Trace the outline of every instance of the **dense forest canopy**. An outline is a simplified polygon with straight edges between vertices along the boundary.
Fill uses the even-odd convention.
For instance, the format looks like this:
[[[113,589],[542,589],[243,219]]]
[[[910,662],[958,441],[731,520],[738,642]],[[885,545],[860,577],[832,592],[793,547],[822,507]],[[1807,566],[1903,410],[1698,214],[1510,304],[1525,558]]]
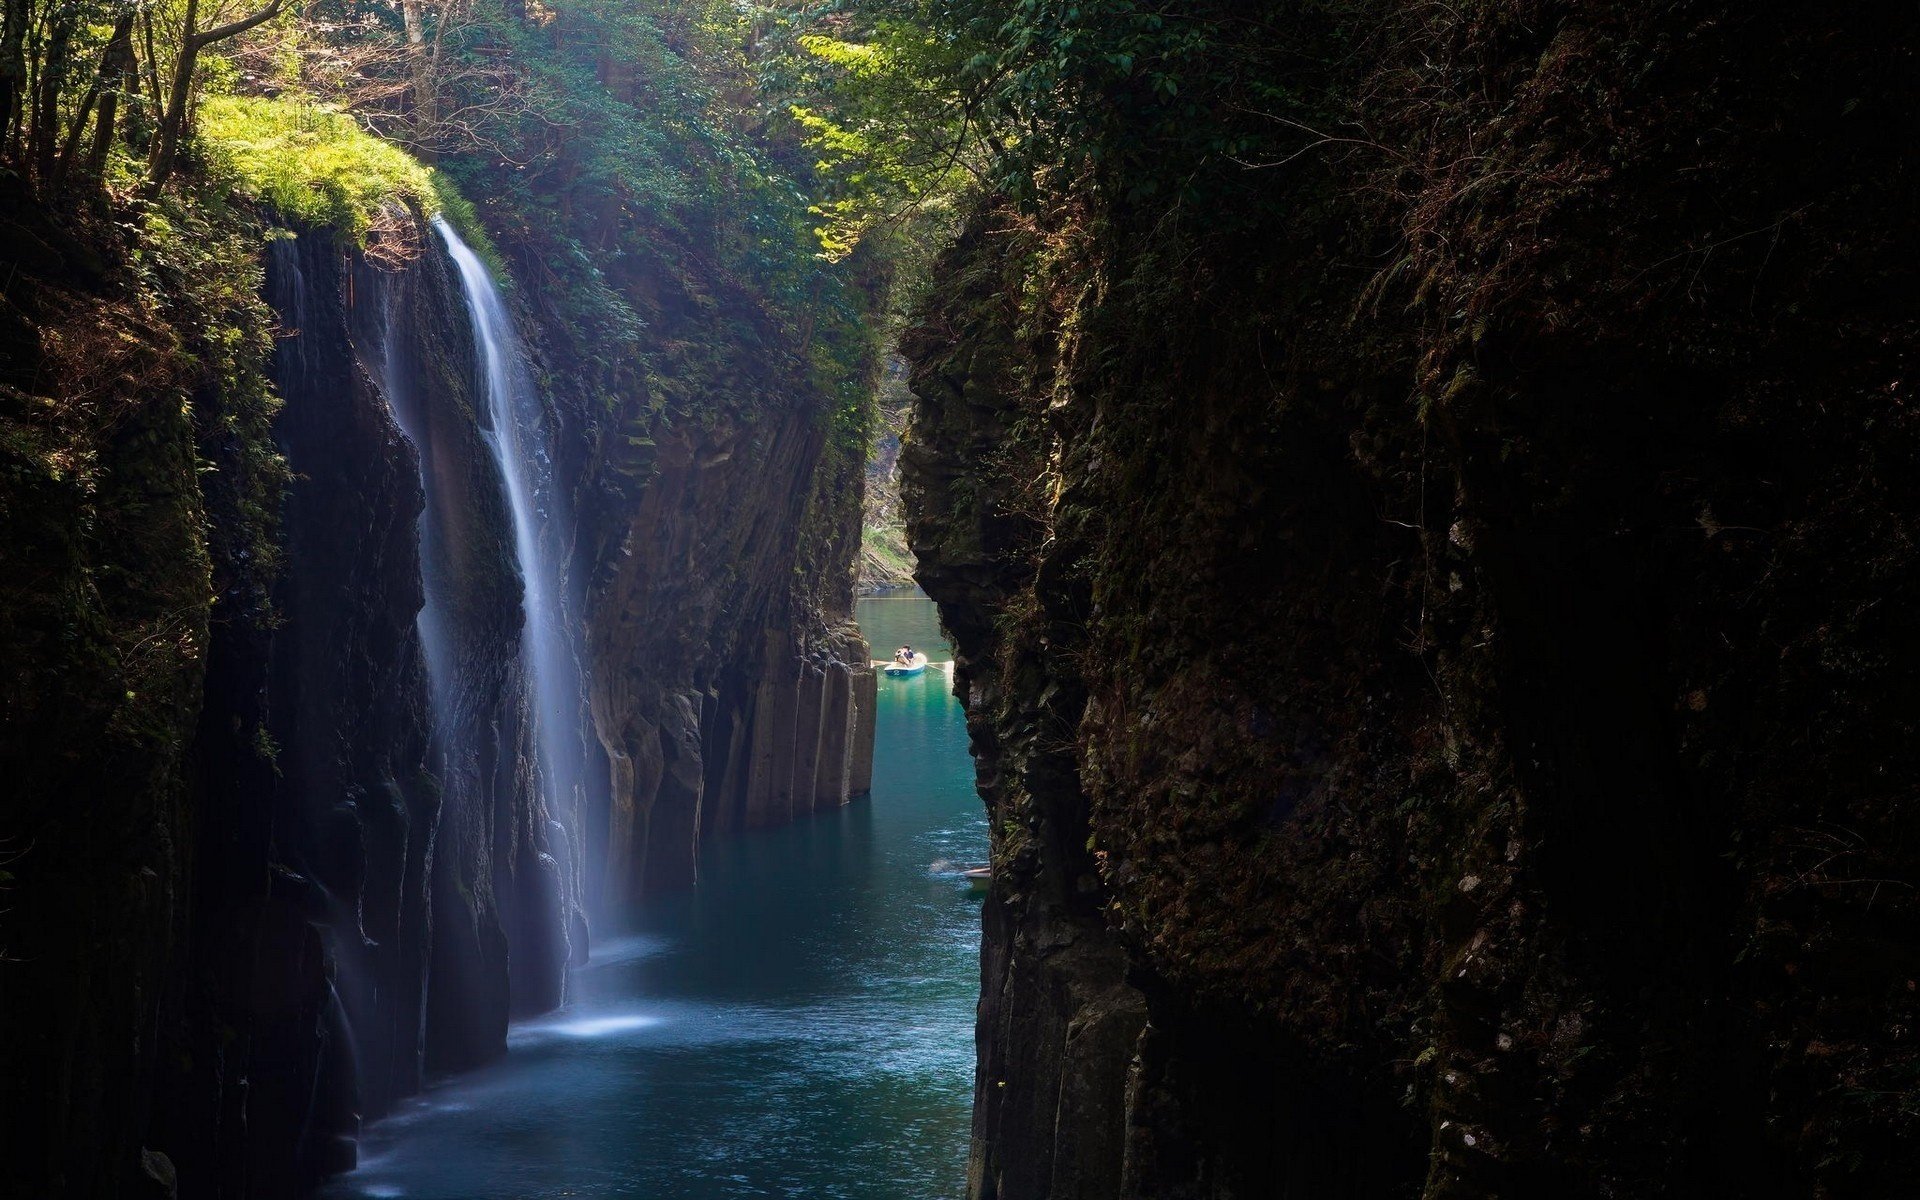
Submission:
[[[757,22],[732,4],[493,4],[491,0],[287,6],[275,0],[243,12],[233,5],[23,2],[7,6],[0,48],[0,157],[37,195],[96,204],[151,204],[165,191],[184,157],[213,178],[238,173],[238,187],[294,218],[339,225],[363,244],[406,234],[386,200],[449,213],[475,236],[487,228],[518,249],[520,279],[587,328],[609,371],[634,354],[639,325],[619,275],[653,259],[689,255],[714,289],[729,280],[749,284],[792,329],[812,321],[803,311],[837,305],[813,267],[805,195],[810,167],[791,137],[768,136],[748,56]],[[355,127],[405,152],[401,156],[350,136]],[[430,170],[431,183],[403,161],[407,154]],[[459,197],[484,198],[476,213]],[[670,371],[670,387],[693,384]]]
[[[215,4],[19,0],[7,6],[0,46],[0,154],[42,196],[152,196],[169,181],[185,151],[217,164],[222,145],[262,144],[279,124],[329,125],[334,112],[442,171],[451,185],[427,202],[436,208],[463,189],[487,199],[495,232],[543,250],[519,263],[535,279],[585,255],[646,256],[637,235],[703,239],[710,268],[755,276],[777,306],[795,313],[812,298],[798,222],[811,220],[823,256],[844,259],[874,230],[918,229],[888,246],[911,261],[931,228],[953,228],[957,198],[982,189],[1033,203],[1049,180],[1095,177],[1118,197],[1197,202],[1228,175],[1264,168],[1310,148],[1370,144],[1337,113],[1313,121],[1308,66],[1289,45],[1327,46],[1322,30],[1362,20],[1356,6],[1305,4],[1244,15],[1162,11],[1145,4],[1061,5],[854,0],[825,3],[497,3],[493,0]],[[346,170],[278,139],[279,204],[333,205],[375,206],[365,161]],[[582,276],[555,297],[608,323],[609,345],[622,344],[622,304]],[[557,214],[571,244],[546,244],[528,212]],[[333,212],[365,240],[376,217]],[[743,203],[753,216],[736,227],[715,217]],[[236,106],[226,96],[271,101]]]

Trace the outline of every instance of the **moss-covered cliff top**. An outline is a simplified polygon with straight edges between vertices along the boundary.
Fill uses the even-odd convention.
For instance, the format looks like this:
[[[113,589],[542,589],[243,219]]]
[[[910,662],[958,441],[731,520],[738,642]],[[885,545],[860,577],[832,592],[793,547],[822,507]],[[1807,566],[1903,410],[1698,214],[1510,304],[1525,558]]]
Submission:
[[[334,231],[369,252],[408,256],[417,247],[421,220],[444,216],[497,268],[498,258],[470,206],[450,181],[403,148],[364,129],[347,113],[302,98],[223,95],[206,99],[200,112],[199,133],[211,167],[238,195],[261,202],[291,223]]]

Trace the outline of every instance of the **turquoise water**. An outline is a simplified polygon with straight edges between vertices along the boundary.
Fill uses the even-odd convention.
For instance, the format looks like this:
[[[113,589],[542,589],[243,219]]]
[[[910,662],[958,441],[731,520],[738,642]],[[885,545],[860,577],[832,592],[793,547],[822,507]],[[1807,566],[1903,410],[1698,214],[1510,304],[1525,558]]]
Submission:
[[[632,934],[595,945],[595,961],[576,975],[578,999],[566,1009],[515,1027],[506,1059],[440,1086],[367,1132],[360,1167],[323,1193],[334,1198],[417,1197],[423,1200],[545,1200],[550,1197],[639,1197],[672,1200],[771,1196],[866,1200],[933,1200],[963,1193],[973,1066],[972,1023],[978,992],[979,901],[940,862],[986,858],[986,826],[973,788],[963,720],[944,673],[932,668],[916,678],[881,680],[873,796],[786,828],[730,838],[708,848],[699,888],[648,904]],[[916,597],[862,601],[859,620],[882,658],[906,640],[938,662],[951,658],[928,601]]]

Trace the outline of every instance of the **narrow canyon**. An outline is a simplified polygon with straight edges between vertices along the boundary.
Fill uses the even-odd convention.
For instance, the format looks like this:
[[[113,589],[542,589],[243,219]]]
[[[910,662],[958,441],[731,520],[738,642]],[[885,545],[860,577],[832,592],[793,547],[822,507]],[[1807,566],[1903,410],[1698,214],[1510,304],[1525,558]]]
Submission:
[[[1920,1177],[1919,434],[1912,359],[1920,338],[1920,12],[1911,5],[1509,0],[643,2],[10,0],[0,21],[0,1193],[40,1198],[529,1200],[558,1195],[875,1200],[1896,1200]]]

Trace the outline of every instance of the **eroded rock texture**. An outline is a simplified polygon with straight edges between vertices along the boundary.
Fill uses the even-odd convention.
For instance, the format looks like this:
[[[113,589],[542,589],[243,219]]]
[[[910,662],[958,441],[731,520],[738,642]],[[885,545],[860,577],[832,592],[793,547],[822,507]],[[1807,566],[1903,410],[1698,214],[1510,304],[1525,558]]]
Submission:
[[[1920,1168],[1914,1097],[1920,807],[1914,803],[1916,439],[1909,357],[1919,325],[1914,158],[1891,132],[1916,112],[1911,12],[1617,3],[1600,5],[1359,6],[1346,23],[1187,13],[1328,107],[1298,156],[1218,180],[1233,201],[1207,221],[1080,180],[1029,215],[984,210],[942,264],[930,314],[907,348],[919,399],[903,465],[921,578],[953,632],[997,866],[987,910],[971,1196],[989,1198],[1895,1196]]]
[[[620,538],[588,600],[593,718],[613,768],[605,880],[613,904],[654,889],[693,882],[701,838],[734,829],[783,823],[864,792],[869,784],[875,687],[868,646],[852,623],[852,561],[858,537],[857,480],[818,476],[823,441],[816,412],[796,404],[749,422],[676,438],[657,448],[657,472],[634,509],[614,526]],[[810,595],[795,578],[823,589]]]
[[[572,483],[578,535],[570,551],[585,631],[591,726],[608,766],[604,829],[585,871],[588,896],[611,912],[650,890],[683,886],[695,880],[702,841],[731,830],[783,823],[864,793],[870,782],[875,686],[868,647],[851,621],[866,444],[833,416],[846,397],[831,395],[805,345],[736,280],[704,271],[697,247],[678,257],[663,245],[659,258],[623,260],[608,278],[646,319],[653,375],[638,360],[608,365],[580,330],[543,319],[526,324],[562,432],[559,474]],[[832,387],[869,387],[870,362]],[[674,362],[686,363],[686,378],[659,377]]]

